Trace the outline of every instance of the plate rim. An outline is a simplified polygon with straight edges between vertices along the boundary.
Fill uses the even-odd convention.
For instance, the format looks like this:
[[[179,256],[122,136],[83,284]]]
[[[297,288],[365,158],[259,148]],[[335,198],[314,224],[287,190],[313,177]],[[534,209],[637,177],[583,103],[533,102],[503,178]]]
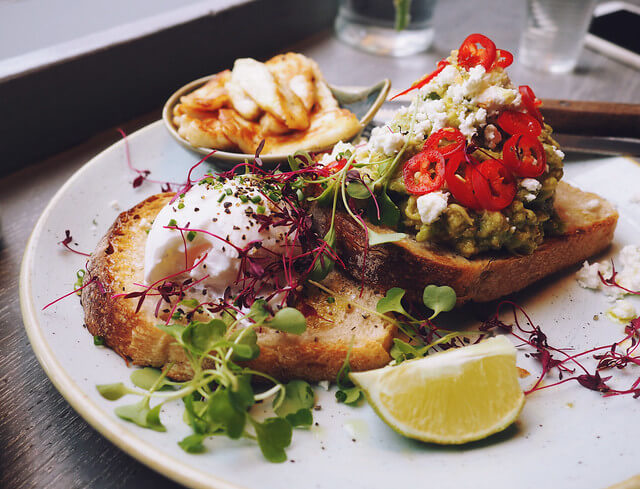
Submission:
[[[117,151],[125,144],[125,140],[119,140],[98,153],[74,172],[55,193],[40,214],[28,238],[20,265],[19,280],[19,297],[22,320],[32,349],[40,365],[49,379],[58,391],[80,417],[110,442],[121,450],[156,472],[178,483],[194,489],[249,489],[245,486],[237,485],[211,473],[203,471],[177,459],[140,438],[131,430],[119,423],[115,417],[86,395],[83,390],[64,370],[44,336],[44,329],[37,318],[37,311],[31,291],[32,281],[30,275],[35,254],[36,239],[46,225],[47,218],[69,188],[91,168],[96,165],[98,160],[108,154]],[[160,119],[128,135],[129,140],[140,138],[164,122]],[[629,481],[636,482],[640,473],[626,480],[607,487],[611,489]],[[640,166],[640,160],[629,156],[622,157]]]
[[[76,170],[58,190],[50,200],[38,218],[34,227],[29,236],[21,262],[19,277],[19,294],[20,308],[24,326],[32,349],[40,365],[49,379],[59,392],[80,417],[114,445],[146,466],[176,482],[195,489],[247,489],[246,487],[232,483],[217,476],[200,470],[186,464],[158,449],[118,423],[114,417],[84,393],[80,387],[64,370],[44,336],[42,327],[37,318],[37,309],[34,304],[31,289],[32,282],[30,274],[32,267],[37,237],[42,233],[49,215],[70,187],[103,156],[118,150],[125,144],[124,140],[120,140],[106,148]],[[127,136],[130,140],[138,137],[162,124],[162,120],[158,120]]]
[[[215,154],[211,157],[226,161],[240,162],[246,159],[250,160],[254,158],[254,154],[237,153],[210,148],[195,146],[178,134],[172,115],[173,109],[183,95],[202,86],[213,77],[218,74],[216,73],[193,80],[182,86],[172,93],[165,103],[162,110],[162,119],[166,128],[174,139],[181,145],[189,150],[203,155],[207,155],[215,151]],[[380,93],[370,108],[364,116],[358,120],[361,132],[373,118],[377,112],[387,100],[387,97],[391,88],[391,80],[388,78],[384,78],[368,87],[359,85],[339,86],[328,84],[329,88],[334,88],[345,91],[354,91],[367,89],[381,84],[381,88]],[[288,154],[260,155],[261,160],[266,163],[275,163],[283,161],[287,159]]]

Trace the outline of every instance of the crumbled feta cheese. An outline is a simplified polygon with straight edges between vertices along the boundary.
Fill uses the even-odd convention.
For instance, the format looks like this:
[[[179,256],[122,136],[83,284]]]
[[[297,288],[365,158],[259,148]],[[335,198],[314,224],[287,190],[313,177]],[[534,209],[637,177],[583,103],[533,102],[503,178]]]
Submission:
[[[460,75],[457,67],[453,65],[449,64],[435,77],[428,83],[421,88],[420,91],[422,95],[427,95],[434,92],[438,93],[448,86],[453,84]]]
[[[347,142],[339,141],[339,142],[335,144],[332,150],[332,155],[336,156],[341,153],[343,153],[347,151],[349,151],[353,152],[354,148],[352,144]]]
[[[581,270],[576,274],[576,278],[579,284],[583,287],[602,291],[608,296],[610,300],[618,299],[628,294],[624,290],[618,287],[605,285],[600,279],[598,272],[606,279],[610,278],[612,274],[612,267],[609,261],[598,262],[590,264],[586,260]],[[616,262],[616,283],[625,288],[632,291],[640,291],[640,246],[632,245],[627,245],[622,249]]]
[[[329,389],[329,381],[325,380],[323,380],[318,382],[318,386],[322,388],[323,390],[328,391]]]
[[[386,156],[394,156],[406,142],[418,145],[434,132],[446,127],[458,128],[469,139],[477,134],[482,134],[488,118],[506,107],[519,111],[522,103],[520,92],[514,87],[504,70],[495,69],[487,72],[481,64],[467,70],[457,64],[456,54],[452,53],[447,65],[428,83],[419,89],[410,106],[395,113],[392,125],[394,131],[383,132],[374,129],[370,140],[369,147],[371,153],[381,153]],[[485,136],[493,141],[489,143],[492,150],[500,141],[500,133],[494,125]],[[398,134],[397,128],[401,128],[405,135]]]
[[[564,152],[557,148],[554,148],[554,151],[557,156],[562,159],[564,159],[565,155]]]
[[[379,152],[386,155],[392,155],[400,151],[405,142],[405,136],[399,131],[394,132],[387,126],[373,128],[369,144],[371,150]]]
[[[352,143],[340,141],[333,146],[331,153],[327,153],[323,154],[319,162],[323,167],[337,160],[339,155],[348,152],[352,153],[356,152],[356,148]]]
[[[330,155],[332,154],[328,153],[324,153],[319,161],[319,164],[322,166],[326,166],[336,160]]]
[[[460,132],[468,138],[472,137],[477,131],[476,127],[486,124],[486,117],[487,113],[485,109],[481,108],[474,112],[469,113],[466,117],[461,115],[465,113],[466,109],[463,108],[459,115],[460,122],[459,127]]]
[[[602,273],[599,263],[595,263],[591,264],[587,261],[585,261],[581,269],[576,273],[576,279],[581,287],[591,289],[597,290],[601,288],[602,283],[599,277],[598,272]]]
[[[446,208],[449,194],[441,191],[437,191],[429,193],[420,196],[416,199],[416,203],[421,220],[424,224],[431,224],[439,217]]]
[[[629,322],[637,317],[637,312],[635,307],[627,300],[621,300],[616,301],[614,305],[606,313],[613,319],[625,323]]]
[[[432,123],[429,119],[425,119],[425,120],[415,123],[414,127],[414,131],[416,138],[426,139],[431,132]]]
[[[519,92],[514,89],[509,89],[493,85],[487,88],[476,97],[472,102],[485,108],[490,111],[494,111],[511,104],[515,102]]]
[[[485,141],[489,149],[495,149],[497,145],[501,142],[502,138],[500,131],[498,130],[496,126],[492,124],[488,124],[484,129],[484,133]]]
[[[535,193],[536,193],[541,189],[542,185],[539,181],[533,178],[524,178],[520,183],[521,186],[530,192]]]
[[[484,76],[486,73],[486,69],[481,65],[479,64],[469,69],[469,79],[465,82],[467,91],[470,93],[481,85],[484,80]]]
[[[538,180],[531,178],[525,178],[520,182],[520,186],[530,192],[524,195],[524,200],[530,202],[536,199],[537,195],[540,190],[542,186]]]
[[[631,290],[636,291],[640,291],[640,246],[628,245],[623,248],[620,253],[619,258],[621,268],[618,272],[617,279],[618,283],[624,287]]]

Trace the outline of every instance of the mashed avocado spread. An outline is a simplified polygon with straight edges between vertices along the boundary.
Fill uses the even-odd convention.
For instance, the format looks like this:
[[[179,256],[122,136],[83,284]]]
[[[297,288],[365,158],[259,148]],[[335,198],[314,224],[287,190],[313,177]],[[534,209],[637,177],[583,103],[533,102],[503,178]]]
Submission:
[[[403,167],[410,158],[424,150],[425,142],[430,135],[443,128],[453,127],[465,136],[465,150],[473,162],[478,164],[491,159],[503,162],[505,141],[512,136],[496,121],[503,111],[525,113],[538,112],[530,106],[536,99],[522,100],[528,93],[513,86],[504,69],[495,65],[488,70],[480,64],[470,67],[458,63],[458,51],[452,51],[451,56],[444,61],[436,76],[417,90],[411,105],[398,111],[389,123],[374,130],[366,147],[359,150],[358,159],[366,158],[368,164],[366,170],[374,181],[386,172],[391,171],[386,191],[402,212],[398,230],[414,235],[417,241],[426,241],[451,248],[463,256],[470,257],[486,251],[504,250],[516,254],[531,254],[543,241],[545,236],[562,232],[562,225],[553,209],[556,186],[563,175],[563,154],[551,135],[553,129],[547,124],[538,125],[538,138],[547,160],[544,172],[534,177],[524,177],[514,170],[516,190],[512,202],[499,210],[477,209],[467,207],[457,200],[446,183],[436,192],[422,194],[407,191]]]

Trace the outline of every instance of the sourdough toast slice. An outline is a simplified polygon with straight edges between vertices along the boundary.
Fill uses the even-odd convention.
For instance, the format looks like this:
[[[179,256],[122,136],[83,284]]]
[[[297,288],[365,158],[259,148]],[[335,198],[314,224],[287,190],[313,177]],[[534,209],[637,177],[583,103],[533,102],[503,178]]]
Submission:
[[[406,289],[410,298],[419,299],[417,295],[427,284],[450,285],[456,292],[459,305],[468,301],[483,302],[490,301],[517,291],[553,273],[580,262],[604,249],[611,243],[618,218],[617,212],[610,203],[595,194],[582,191],[564,182],[559,182],[555,200],[555,208],[567,228],[563,235],[549,238],[530,255],[509,255],[505,253],[468,259],[455,253],[412,238],[406,238],[400,241],[371,247],[365,256],[366,244],[364,230],[345,213],[337,213],[335,220],[337,250],[350,274],[358,278],[364,274],[365,283],[369,286],[389,288],[394,286]],[[322,231],[328,230],[330,222],[330,211],[316,206],[313,211],[315,225]],[[369,224],[378,234],[392,231]]]
[[[88,273],[102,284],[103,292],[95,284],[83,289],[82,298],[86,325],[91,334],[103,337],[107,345],[136,365],[159,367],[173,363],[168,375],[175,380],[186,380],[193,374],[183,349],[169,335],[154,326],[165,321],[171,305],[163,302],[156,317],[157,297],[150,297],[143,302],[140,310],[136,312],[138,299],[113,298],[114,295],[142,290],[135,283],[144,284],[144,255],[148,229],[156,216],[175,194],[165,193],[152,196],[119,216],[100,242],[89,260]],[[373,310],[381,295],[368,288],[360,295],[360,285],[335,271],[322,283],[335,292],[335,302],[329,303],[325,293],[310,285],[303,300],[307,319],[307,330],[301,335],[289,334],[265,328],[257,331],[260,355],[248,365],[282,380],[297,378],[313,381],[335,379],[353,339],[350,361],[353,370],[365,370],[383,366],[390,361],[389,352],[395,330],[389,323],[356,307],[354,302]]]

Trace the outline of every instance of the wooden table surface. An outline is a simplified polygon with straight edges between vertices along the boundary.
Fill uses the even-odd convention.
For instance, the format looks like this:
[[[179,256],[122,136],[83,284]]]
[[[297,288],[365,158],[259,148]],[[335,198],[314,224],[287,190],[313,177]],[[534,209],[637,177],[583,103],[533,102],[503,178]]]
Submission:
[[[18,298],[18,279],[20,263],[29,234],[42,210],[57,190],[81,165],[120,138],[115,130],[109,130],[70,150],[0,179],[0,487],[5,488],[172,488],[178,485],[144,466],[108,442],[74,412],[49,381],[33,354],[23,327]],[[428,53],[399,59],[377,57],[353,50],[326,33],[286,48],[300,51],[316,59],[329,81],[335,84],[368,84],[385,77],[391,78],[395,87],[405,87],[422,74],[433,69],[435,62],[457,46],[468,33],[481,32],[490,36],[499,46],[517,54],[518,30],[523,21],[524,9],[520,2],[482,1],[460,1],[441,2],[436,10],[437,34],[435,44]],[[596,53],[584,49],[576,72],[566,75],[551,75],[530,71],[515,63],[509,70],[515,84],[530,84],[540,97],[640,103],[640,72]],[[159,111],[122,124],[127,133],[139,128],[159,117]]]

